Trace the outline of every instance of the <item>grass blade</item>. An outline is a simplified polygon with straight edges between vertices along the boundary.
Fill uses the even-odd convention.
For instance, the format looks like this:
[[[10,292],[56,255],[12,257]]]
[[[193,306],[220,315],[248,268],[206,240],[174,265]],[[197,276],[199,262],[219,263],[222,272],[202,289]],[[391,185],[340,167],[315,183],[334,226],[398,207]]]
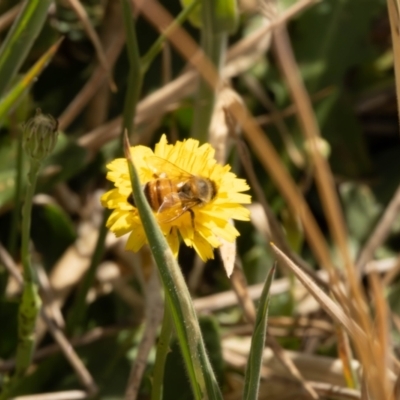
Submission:
[[[244,400],[254,400],[258,399],[258,394],[261,368],[263,352],[265,340],[269,306],[270,300],[270,289],[276,269],[276,265],[274,265],[269,272],[266,279],[260,299],[259,306],[257,312],[255,325],[253,333],[250,352],[245,375],[245,383],[243,397]]]
[[[206,352],[197,317],[182,273],[155,219],[143,192],[139,179],[131,158],[129,142],[126,135],[124,143],[125,157],[127,158],[135,202],[153,255],[157,265],[165,291],[166,298],[172,317],[186,367],[193,391],[193,398],[199,400],[204,398],[222,400],[222,396]]]
[[[0,81],[0,98],[4,93],[8,84],[12,81],[24,61],[36,38],[40,32],[47,16],[47,11],[53,0],[28,0],[25,4],[15,23],[14,23],[0,49],[0,75],[2,79]]]
[[[60,39],[45,52],[42,56],[30,69],[13,87],[5,96],[0,102],[0,121],[2,120],[12,107],[17,101],[27,90],[37,77],[43,70],[54,55],[62,41],[62,39]]]

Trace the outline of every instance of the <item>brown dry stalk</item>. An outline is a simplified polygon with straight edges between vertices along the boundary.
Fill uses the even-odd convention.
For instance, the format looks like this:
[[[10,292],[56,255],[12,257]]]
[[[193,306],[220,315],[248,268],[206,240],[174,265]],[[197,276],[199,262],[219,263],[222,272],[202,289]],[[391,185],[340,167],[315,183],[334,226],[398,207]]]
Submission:
[[[400,7],[399,0],[387,0],[388,10],[390,22],[392,41],[393,50],[394,56],[394,65],[396,88],[397,102],[399,123],[400,125]]]

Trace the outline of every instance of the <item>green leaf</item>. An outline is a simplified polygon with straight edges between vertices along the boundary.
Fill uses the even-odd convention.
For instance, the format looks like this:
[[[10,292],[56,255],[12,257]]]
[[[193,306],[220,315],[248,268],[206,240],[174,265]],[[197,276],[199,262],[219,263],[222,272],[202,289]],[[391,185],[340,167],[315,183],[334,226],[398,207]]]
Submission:
[[[13,87],[0,102],[0,123],[6,115],[11,109],[15,104],[35,81],[36,79],[47,65],[56,52],[58,48],[61,43],[61,39],[59,41],[49,48],[37,62],[31,68]]]
[[[45,21],[47,15],[47,11],[53,0],[28,0],[19,15],[8,34],[0,49],[0,98],[3,95],[7,87],[19,70],[34,42],[41,30]]]
[[[361,126],[359,120],[355,114],[352,101],[348,94],[349,85],[346,80],[350,70],[355,70],[376,57],[377,51],[371,39],[371,27],[374,20],[379,15],[386,12],[384,0],[366,0],[362,1],[346,0],[325,0],[305,11],[293,24],[292,41],[296,56],[304,80],[311,95],[330,87],[334,87],[334,92],[322,101],[317,102],[314,106],[322,134],[328,141],[332,149],[330,160],[334,173],[354,177],[359,177],[369,172],[370,164]]]
[[[379,215],[382,211],[382,205],[377,202],[371,190],[368,186],[351,182],[345,182],[340,185],[338,189],[339,189],[349,233],[352,239],[356,241],[358,247],[370,235]]]
[[[244,391],[243,398],[245,400],[257,400],[259,387],[261,367],[265,340],[270,298],[269,291],[275,272],[276,266],[274,265],[269,272],[261,295],[257,312],[255,325],[252,337],[252,341],[246,370]]]
[[[238,24],[238,19],[237,0],[213,0],[211,4],[212,4],[210,19],[216,32],[224,32],[233,33],[236,31]],[[189,15],[189,20],[194,27],[201,28],[203,27],[202,18],[202,8],[203,6],[201,2],[196,2],[199,4],[194,11]],[[197,1],[193,0],[181,0],[181,4],[185,7],[188,7]]]
[[[335,84],[342,86],[344,77],[349,68],[371,59],[375,55],[375,50],[370,43],[369,38],[369,33],[373,19],[381,12],[385,12],[385,0],[365,0],[361,1],[347,0],[326,0],[308,9],[296,22],[294,27],[293,42],[296,56],[302,68],[309,89],[312,93],[325,87]]]
[[[331,147],[331,155],[329,159],[334,173],[355,178],[363,176],[370,170],[371,166],[368,156],[367,149],[359,120],[352,109],[352,106],[344,92],[344,90],[336,91],[320,102],[316,107],[316,115],[324,137],[329,143]]]

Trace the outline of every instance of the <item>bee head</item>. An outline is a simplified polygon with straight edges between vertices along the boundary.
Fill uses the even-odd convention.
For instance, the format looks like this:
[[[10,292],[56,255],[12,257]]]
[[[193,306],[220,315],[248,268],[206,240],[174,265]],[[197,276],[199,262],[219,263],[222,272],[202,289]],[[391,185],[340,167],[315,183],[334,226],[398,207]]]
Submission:
[[[215,184],[213,180],[207,179],[199,179],[198,184],[198,190],[199,198],[204,201],[209,201],[213,200],[217,193],[217,189]]]

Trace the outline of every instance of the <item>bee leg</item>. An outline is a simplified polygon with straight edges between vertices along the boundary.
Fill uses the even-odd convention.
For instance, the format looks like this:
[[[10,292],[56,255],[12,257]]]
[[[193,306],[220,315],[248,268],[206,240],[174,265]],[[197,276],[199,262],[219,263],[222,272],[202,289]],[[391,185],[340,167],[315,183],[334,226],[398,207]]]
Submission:
[[[194,213],[192,209],[188,208],[187,211],[190,213],[192,226],[193,228],[194,231],[195,229],[195,217]]]

